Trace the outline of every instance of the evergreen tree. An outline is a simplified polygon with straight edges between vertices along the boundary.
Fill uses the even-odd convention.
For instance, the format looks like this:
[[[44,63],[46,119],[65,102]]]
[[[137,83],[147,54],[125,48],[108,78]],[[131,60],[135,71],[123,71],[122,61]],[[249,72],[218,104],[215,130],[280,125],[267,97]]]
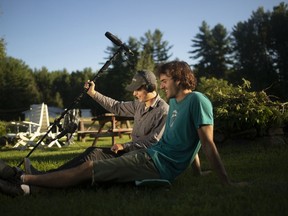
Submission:
[[[61,70],[63,71],[52,71],[51,73],[52,87],[52,91],[53,95],[60,94],[63,101],[63,107],[61,106],[63,108],[67,107],[73,100],[74,99],[72,95],[71,96],[71,92],[73,92],[73,87],[71,84],[71,74],[65,69]],[[58,103],[61,103],[59,100]]]
[[[231,49],[230,47],[231,43],[231,39],[223,25],[219,24],[217,24],[212,30],[212,35],[214,43],[213,44],[213,54],[211,58],[211,65],[213,68],[214,73],[216,78],[226,78],[226,74],[228,70],[228,67],[232,65],[232,62],[230,58],[231,53]]]
[[[35,69],[34,72],[35,81],[36,81],[39,91],[41,98],[40,100],[50,106],[63,107],[63,101],[61,97],[59,92],[55,92],[54,90],[53,83],[54,80],[53,79],[52,73],[48,71],[49,70],[45,67],[43,67],[39,70]]]
[[[88,97],[90,98],[90,96],[86,95],[84,88],[84,84],[87,80],[91,80],[94,78],[95,74],[92,70],[92,68],[84,68],[84,70],[83,71],[79,71],[73,72],[71,74],[70,80],[71,88],[69,94],[70,95],[69,98],[71,98],[71,101],[67,101],[67,104],[65,104],[65,108],[66,108],[76,101],[77,101],[77,97],[78,99],[80,95],[83,94],[83,96],[81,100],[76,103],[78,104],[74,107],[72,108],[82,108],[82,107],[86,108],[87,106],[87,99],[84,99]]]
[[[225,77],[228,70],[228,65],[232,63],[229,59],[229,55],[231,54],[230,47],[230,38],[225,28],[220,24],[216,25],[211,31],[207,23],[204,20],[199,28],[200,32],[195,37],[192,41],[193,42],[192,47],[194,50],[189,52],[193,56],[189,57],[200,61],[196,64],[194,66],[199,76],[223,78]]]
[[[125,55],[119,55],[112,63],[108,70],[99,78],[97,86],[98,89],[105,94],[113,98],[120,100],[129,100],[133,99],[131,92],[127,92],[125,88],[130,82],[136,71],[145,69],[153,71],[156,63],[160,63],[168,60],[169,56],[168,51],[172,48],[169,46],[167,41],[163,41],[163,35],[159,30],[155,30],[153,34],[149,31],[138,41],[134,38],[130,37],[128,41],[128,46],[133,52],[135,56]],[[106,52],[108,55],[108,59],[117,51],[118,47],[114,45],[112,47],[108,47]]]
[[[265,13],[263,8],[259,8],[256,12],[253,12],[251,18],[244,22],[239,22],[234,28],[232,33],[233,37],[233,48],[235,55],[235,69],[239,74],[239,76],[243,77],[251,82],[253,90],[261,90],[265,89],[278,80],[278,76],[275,72],[273,68],[273,62],[272,58],[270,54],[272,52],[268,45],[269,43],[269,39],[268,34],[270,30],[269,20],[270,14],[269,12]]]
[[[20,116],[22,111],[27,110],[31,104],[36,104],[40,102],[40,94],[35,81],[33,74],[31,70],[23,61],[10,57],[6,57],[1,59],[0,64],[0,111],[0,119],[10,120],[14,119],[18,120]]]
[[[280,3],[279,6],[274,7],[274,9],[271,15],[271,19],[270,40],[269,46],[271,51],[270,54],[273,61],[274,71],[279,74],[279,85],[277,85],[276,94],[284,100],[288,98],[287,94],[288,88],[288,5],[284,3]]]
[[[4,58],[5,56],[6,58],[6,53],[5,42],[3,38],[0,38],[0,59]]]
[[[163,40],[163,33],[158,29],[156,29],[153,33],[149,30],[143,35],[145,36],[140,38],[140,42],[142,46],[143,56],[145,56],[149,59],[148,55],[151,55],[151,57],[156,65],[160,63],[166,62],[171,56],[173,54],[169,54],[170,51],[173,46],[170,46],[168,41]]]
[[[155,65],[153,59],[149,50],[147,49],[143,49],[145,50],[141,51],[139,59],[137,63],[137,67],[136,65],[137,71],[140,70],[144,70],[142,69],[153,71],[155,67]]]

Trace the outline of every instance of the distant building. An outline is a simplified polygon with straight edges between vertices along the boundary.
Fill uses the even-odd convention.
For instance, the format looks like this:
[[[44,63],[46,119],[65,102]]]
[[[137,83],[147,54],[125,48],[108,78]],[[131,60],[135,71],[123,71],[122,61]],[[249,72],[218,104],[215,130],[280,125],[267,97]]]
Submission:
[[[58,107],[48,106],[48,109],[49,117],[54,119],[61,116],[61,115],[64,111],[64,109]],[[91,109],[80,109],[81,113],[81,117],[84,118],[91,118],[93,117],[91,111]],[[27,119],[31,116],[30,115],[31,110],[30,112],[31,107],[30,109],[23,112],[22,111],[23,115],[24,113],[25,119]]]
[[[56,107],[48,106],[48,110],[49,116],[50,118],[54,118],[59,117],[64,110],[61,108]]]

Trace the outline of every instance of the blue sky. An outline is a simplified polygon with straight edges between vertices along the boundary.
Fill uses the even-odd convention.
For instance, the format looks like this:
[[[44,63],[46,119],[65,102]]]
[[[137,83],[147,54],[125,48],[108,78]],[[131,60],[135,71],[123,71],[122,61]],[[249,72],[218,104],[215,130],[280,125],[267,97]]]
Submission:
[[[230,32],[238,22],[248,20],[252,14],[252,11],[256,11],[261,5],[265,11],[270,10],[285,0],[185,0],[79,0],[0,0],[0,37],[5,39],[7,55],[23,60],[31,69],[39,69],[43,66],[47,67],[49,71],[66,69],[70,72],[90,67],[95,71],[101,68],[107,56],[105,52],[106,48],[112,45],[111,41],[105,37],[105,32],[109,31],[123,41],[127,42],[130,36],[138,39],[149,30],[159,29],[164,35],[163,39],[168,41],[173,47],[170,52],[174,54],[171,59],[178,58],[192,64],[188,52],[191,51],[192,40],[199,31],[199,27],[204,19],[211,28],[220,23]]]

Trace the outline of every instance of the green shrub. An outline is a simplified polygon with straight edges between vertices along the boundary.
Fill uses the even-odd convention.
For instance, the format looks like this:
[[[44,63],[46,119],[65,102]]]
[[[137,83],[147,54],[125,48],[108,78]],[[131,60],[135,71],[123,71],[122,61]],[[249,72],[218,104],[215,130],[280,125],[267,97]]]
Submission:
[[[212,102],[214,107],[215,123],[215,129],[229,136],[229,134],[250,129],[256,129],[257,135],[261,135],[265,134],[268,128],[275,127],[283,127],[287,122],[288,116],[287,107],[288,103],[281,103],[277,101],[272,101],[268,95],[263,91],[258,92],[248,91],[251,87],[249,81],[243,79],[243,84],[236,87],[230,84],[226,81],[222,79],[217,79],[213,78],[209,79],[205,78],[201,78],[197,89],[207,95]]]
[[[0,121],[0,137],[5,135],[6,133],[6,122],[2,121]]]

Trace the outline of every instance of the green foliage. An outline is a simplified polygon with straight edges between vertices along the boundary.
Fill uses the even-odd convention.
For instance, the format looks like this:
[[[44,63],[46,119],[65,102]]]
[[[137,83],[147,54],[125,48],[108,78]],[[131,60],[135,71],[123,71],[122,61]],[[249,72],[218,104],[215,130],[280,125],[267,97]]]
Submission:
[[[83,91],[84,82],[95,77],[91,68],[85,68],[83,71],[69,72],[65,69],[56,71],[50,71],[45,67],[32,71],[23,61],[10,57],[6,57],[4,40],[0,38],[0,112],[0,119],[11,120],[20,120],[21,113],[29,108],[31,104],[44,102],[50,106],[55,106],[63,108],[70,106]],[[169,46],[167,41],[163,40],[163,35],[160,30],[156,29],[153,33],[149,31],[142,37],[138,40],[134,38],[129,38],[128,45],[134,52],[134,56],[126,55],[122,53],[116,56],[113,60],[111,66],[102,73],[97,79],[97,89],[102,93],[118,100],[128,100],[133,99],[131,92],[127,92],[125,88],[130,82],[132,77],[138,69],[148,69],[153,71],[156,63],[160,63],[167,60],[171,56],[168,53],[172,46]],[[82,102],[76,105],[80,108],[89,108],[103,111],[102,107],[94,102],[84,94],[83,100],[77,102]],[[112,57],[119,48],[119,46],[107,47],[108,59]]]
[[[273,63],[274,51],[268,47],[270,38],[269,39],[270,29],[270,13],[264,11],[264,9],[260,7],[256,12],[253,12],[251,18],[244,22],[239,22],[235,27],[233,31],[234,44],[235,62],[235,70],[242,74],[242,77],[249,80],[253,83],[253,89],[257,91],[266,88],[279,79],[278,74],[273,67],[274,61]]]
[[[288,110],[287,112],[288,104],[286,103],[281,103],[277,101],[272,101],[264,91],[256,92],[248,90],[251,88],[251,83],[243,78],[243,84],[235,87],[222,79],[218,80],[214,78],[209,79],[205,78],[201,78],[197,89],[207,95],[214,105],[215,123],[215,129],[227,134],[232,133],[231,132],[247,130],[253,128],[257,129],[259,135],[271,127],[280,127],[288,122]]]
[[[2,58],[6,57],[6,53],[5,42],[3,38],[0,38],[0,59],[4,59]]]
[[[2,121],[0,121],[0,137],[6,135],[6,122]]]
[[[60,107],[63,107],[63,102],[57,95],[59,96],[59,92],[58,91],[54,91],[53,84],[54,78],[55,80],[53,73],[50,73],[47,68],[43,67],[39,70],[34,70],[34,75],[39,91],[40,93],[41,91],[41,101],[45,102],[47,104]]]
[[[131,92],[127,92],[125,88],[130,82],[136,71],[145,69],[153,71],[157,64],[162,63],[168,60],[171,55],[169,53],[170,49],[172,48],[167,41],[163,40],[163,35],[160,30],[156,29],[154,32],[148,31],[138,40],[134,38],[129,38],[128,45],[134,53],[134,56],[125,56],[125,58],[121,55],[116,58],[112,63],[111,67],[108,69],[108,73],[104,73],[102,77],[98,81],[98,90],[106,95],[118,100],[132,100],[133,98]],[[109,58],[114,54],[119,47],[113,45],[113,47],[108,47],[107,51]]]
[[[254,96],[264,100],[266,105],[254,107],[246,106],[251,109],[248,115],[242,105],[236,107],[241,114],[241,118],[237,118],[236,114],[232,115],[235,122],[228,123],[240,129],[245,126],[256,127],[280,123],[280,112],[282,104],[270,103],[265,94],[261,93],[261,89],[266,89],[267,94],[277,96],[281,102],[288,100],[288,21],[288,4],[283,2],[273,8],[272,12],[266,11],[261,7],[253,13],[247,21],[237,23],[230,34],[220,23],[211,28],[204,20],[200,27],[200,31],[193,40],[193,50],[189,52],[192,58],[198,61],[194,66],[198,76],[213,77],[225,79],[238,86],[242,77],[251,82],[251,90],[259,92],[244,92],[252,105]],[[65,69],[56,71],[48,71],[46,67],[32,71],[23,61],[7,56],[4,39],[0,38],[0,120],[19,120],[22,112],[29,108],[30,104],[44,102],[50,106],[67,107],[83,92],[83,83],[87,80],[92,78],[95,72],[88,68],[82,71],[70,72]],[[130,82],[136,70],[145,69],[153,70],[158,64],[168,61],[171,56],[170,51],[172,47],[164,38],[162,33],[158,28],[153,31],[148,30],[143,36],[138,39],[130,37],[127,44],[134,53],[134,56],[126,55],[119,55],[105,71],[101,77],[97,78],[97,90],[117,100],[133,100],[131,93],[125,90],[126,85]],[[102,108],[88,97],[84,96],[79,108]],[[107,48],[108,60],[119,47],[115,46]],[[230,103],[239,100],[245,101],[243,95],[234,99],[230,98]],[[221,118],[224,118],[226,108],[221,106],[222,110]],[[285,105],[282,116],[285,115]]]
[[[143,47],[142,50],[147,54],[149,54],[151,59],[153,59],[154,63],[157,64],[167,61],[171,56],[173,54],[169,54],[170,50],[171,50],[172,46],[170,46],[168,41],[163,40],[163,33],[158,29],[156,29],[153,33],[149,30],[143,35],[145,36],[140,38],[140,43]]]
[[[140,57],[137,63],[137,71],[140,70],[146,69],[147,70],[153,71],[155,66],[154,62],[151,55],[150,54],[148,50],[144,50],[140,53]]]
[[[228,72],[228,66],[231,62],[228,57],[231,53],[230,48],[231,44],[230,43],[230,37],[227,32],[223,25],[218,24],[211,30],[207,23],[203,21],[201,26],[199,29],[200,31],[192,41],[194,43],[192,46],[195,50],[188,52],[192,54],[191,58],[199,60],[199,63],[195,64],[194,66],[200,76],[204,76],[211,77],[221,78],[225,77]]]
[[[4,57],[0,62],[0,109],[11,113],[12,116],[18,114],[17,111],[23,111],[28,108],[29,108],[30,104],[36,103],[40,103],[40,94],[37,87],[33,74],[31,70],[23,61],[9,57]],[[7,116],[4,112],[3,116],[0,112],[0,119],[7,119]]]
[[[213,77],[230,80],[234,84],[238,85],[239,81],[242,77],[252,82],[251,90],[260,91],[267,88],[267,93],[276,95],[283,101],[287,100],[288,60],[288,7],[287,3],[282,2],[271,11],[264,11],[264,7],[260,7],[255,11],[253,11],[251,17],[246,21],[238,22],[234,27],[229,35],[225,29],[220,23],[211,29],[204,20],[199,28],[199,32],[192,41],[192,46],[193,50],[187,53],[193,54],[190,58],[198,60],[194,66],[198,76]]]

